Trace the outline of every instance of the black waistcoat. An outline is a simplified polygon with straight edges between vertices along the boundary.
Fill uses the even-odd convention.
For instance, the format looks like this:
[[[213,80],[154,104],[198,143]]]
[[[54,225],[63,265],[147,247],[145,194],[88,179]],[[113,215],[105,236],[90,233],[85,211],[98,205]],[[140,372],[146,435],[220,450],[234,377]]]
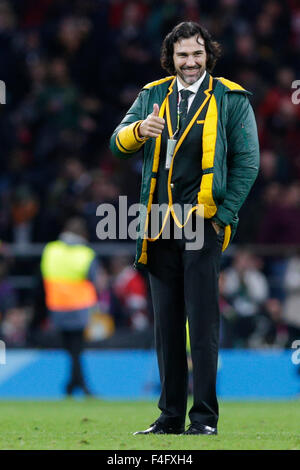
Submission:
[[[203,125],[208,107],[209,100],[207,100],[196,120],[185,137],[174,158],[173,167],[169,170],[165,169],[167,141],[169,137],[169,133],[167,124],[165,126],[162,135],[160,156],[156,187],[154,195],[153,203],[169,205],[168,184],[169,171],[171,171],[170,185],[172,193],[173,205],[178,204],[182,209],[182,214],[184,214],[183,205],[188,204],[194,207],[197,203],[197,196],[200,189],[202,174],[202,145]],[[185,125],[177,135],[177,140],[179,140],[191,120],[204,101],[207,96],[206,92],[209,87],[210,75],[207,73],[189,109]],[[178,97],[177,82],[175,82],[173,91],[169,96],[169,105],[173,133],[176,129],[177,113],[177,101]],[[160,215],[159,229],[162,225],[163,215]],[[178,219],[184,222],[179,211],[178,212]],[[165,112],[164,118],[167,123],[167,117]],[[175,213],[177,214],[175,206]]]

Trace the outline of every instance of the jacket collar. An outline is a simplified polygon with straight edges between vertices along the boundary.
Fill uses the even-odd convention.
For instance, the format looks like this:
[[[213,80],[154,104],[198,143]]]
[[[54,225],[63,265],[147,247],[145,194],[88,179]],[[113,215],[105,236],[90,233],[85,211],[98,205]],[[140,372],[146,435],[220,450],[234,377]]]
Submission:
[[[191,127],[190,122],[194,123],[195,119],[200,113],[203,107],[206,103],[209,98],[212,91],[212,77],[207,71],[204,79],[201,84],[192,103],[188,112],[186,123],[186,127],[183,127],[177,135],[177,140],[179,140],[181,135],[185,133],[186,129],[189,128],[188,133]],[[168,129],[169,137],[172,137],[174,135],[177,125],[177,99],[178,93],[177,82],[176,77],[171,83],[169,87],[169,91],[167,96],[166,107],[166,118]]]

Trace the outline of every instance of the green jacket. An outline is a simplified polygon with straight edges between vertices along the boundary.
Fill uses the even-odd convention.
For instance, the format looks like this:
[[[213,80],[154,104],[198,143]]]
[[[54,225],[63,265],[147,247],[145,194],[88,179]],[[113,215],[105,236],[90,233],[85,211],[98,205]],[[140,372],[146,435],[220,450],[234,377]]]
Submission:
[[[218,78],[213,91],[213,77],[210,76],[209,85],[206,91],[208,107],[203,127],[202,152],[199,156],[202,161],[203,174],[198,195],[198,203],[204,205],[204,217],[213,219],[225,228],[225,236],[223,246],[223,252],[234,236],[238,222],[238,212],[245,200],[256,178],[259,167],[259,147],[255,117],[248,98],[249,92],[239,85],[224,78]],[[144,87],[118,127],[114,131],[110,141],[110,147],[115,156],[126,159],[131,157],[143,147],[144,158],[140,202],[148,211],[141,211],[140,218],[140,233],[143,234],[147,223],[147,215],[150,211],[156,184],[160,154],[161,136],[156,138],[141,139],[137,131],[139,124],[152,112],[154,103],[158,103],[160,109],[159,116],[165,118],[168,128],[170,127],[169,96],[173,91],[173,87],[176,77],[171,76],[148,84]],[[147,266],[147,239],[141,235],[137,240],[136,267],[143,267]],[[176,145],[173,157],[173,161],[184,139],[188,138],[189,131],[196,121],[201,109],[199,108],[187,126]],[[168,187],[170,208],[172,206],[172,189]],[[171,181],[172,169],[171,165],[169,182]]]

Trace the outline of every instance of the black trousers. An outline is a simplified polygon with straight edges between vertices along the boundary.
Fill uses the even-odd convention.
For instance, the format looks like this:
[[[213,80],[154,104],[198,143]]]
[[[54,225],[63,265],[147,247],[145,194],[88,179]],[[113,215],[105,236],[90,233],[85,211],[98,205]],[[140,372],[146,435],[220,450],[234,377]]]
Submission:
[[[220,269],[220,261],[224,234],[223,230],[217,235],[210,221],[204,219],[204,246],[197,250],[186,250],[186,238],[168,240],[160,239],[154,242],[149,242],[148,249],[149,276],[154,313],[156,347],[161,383],[161,393],[158,405],[161,412],[159,420],[165,424],[179,426],[185,423],[188,391],[188,374],[186,344],[186,317],[188,317],[193,371],[193,404],[189,414],[190,422],[216,427],[218,419],[218,403],[216,393],[216,382],[219,340],[219,320],[218,281]]]
[[[81,387],[85,392],[86,386],[82,369],[80,357],[83,350],[84,344],[84,332],[83,328],[78,330],[64,330],[61,332],[62,336],[62,340],[64,349],[69,353],[71,360],[71,372],[70,376],[69,381],[66,388],[67,393],[71,393],[75,387]]]

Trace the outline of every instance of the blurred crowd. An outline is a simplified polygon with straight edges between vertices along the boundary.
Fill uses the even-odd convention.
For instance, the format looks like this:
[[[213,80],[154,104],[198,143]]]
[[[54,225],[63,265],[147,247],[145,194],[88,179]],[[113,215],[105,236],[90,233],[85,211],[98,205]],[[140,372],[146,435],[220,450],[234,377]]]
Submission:
[[[300,338],[300,249],[293,256],[280,258],[263,258],[245,248],[239,247],[234,255],[224,260],[219,281],[221,322],[220,335],[221,348],[290,348],[293,341]],[[98,296],[97,306],[91,311],[90,319],[85,332],[86,343],[97,347],[138,347],[145,348],[153,346],[153,316],[146,277],[133,268],[131,257],[124,253],[110,257],[105,263],[101,262],[101,267],[96,285]],[[6,245],[2,244],[0,248],[0,336],[8,347],[52,347],[59,346],[59,335],[44,305],[40,300],[37,287],[33,287],[29,302],[21,303],[18,292],[8,274],[14,260]]]
[[[300,78],[300,3],[295,0],[110,0],[0,0],[0,78],[6,85],[6,104],[0,107],[0,238],[3,242],[0,267],[0,334],[9,344],[22,346],[28,342],[27,332],[32,318],[32,305],[22,306],[18,290],[9,277],[17,262],[12,253],[7,253],[7,244],[43,243],[56,239],[66,219],[75,215],[83,216],[89,226],[90,242],[96,242],[97,208],[99,204],[110,202],[117,208],[119,195],[127,194],[130,202],[138,202],[141,171],[141,156],[125,162],[113,158],[108,148],[108,139],[143,85],[165,75],[159,63],[161,41],[174,25],[183,20],[200,21],[222,45],[223,55],[217,64],[214,74],[237,82],[253,93],[251,100],[257,119],[261,150],[261,170],[248,199],[240,213],[240,225],[235,239],[236,253],[225,260],[220,282],[222,319],[222,340],[224,347],[272,345],[284,345],[299,333],[300,273],[300,260],[297,247],[300,243],[300,106],[292,102],[292,83]],[[109,258],[104,265],[99,313],[95,312],[87,337],[91,339],[108,337],[118,330],[145,331],[153,324],[146,279],[132,268],[132,260],[123,255]],[[253,250],[254,245],[294,247],[293,256],[288,258],[257,256]],[[251,243],[252,251],[242,248]]]

